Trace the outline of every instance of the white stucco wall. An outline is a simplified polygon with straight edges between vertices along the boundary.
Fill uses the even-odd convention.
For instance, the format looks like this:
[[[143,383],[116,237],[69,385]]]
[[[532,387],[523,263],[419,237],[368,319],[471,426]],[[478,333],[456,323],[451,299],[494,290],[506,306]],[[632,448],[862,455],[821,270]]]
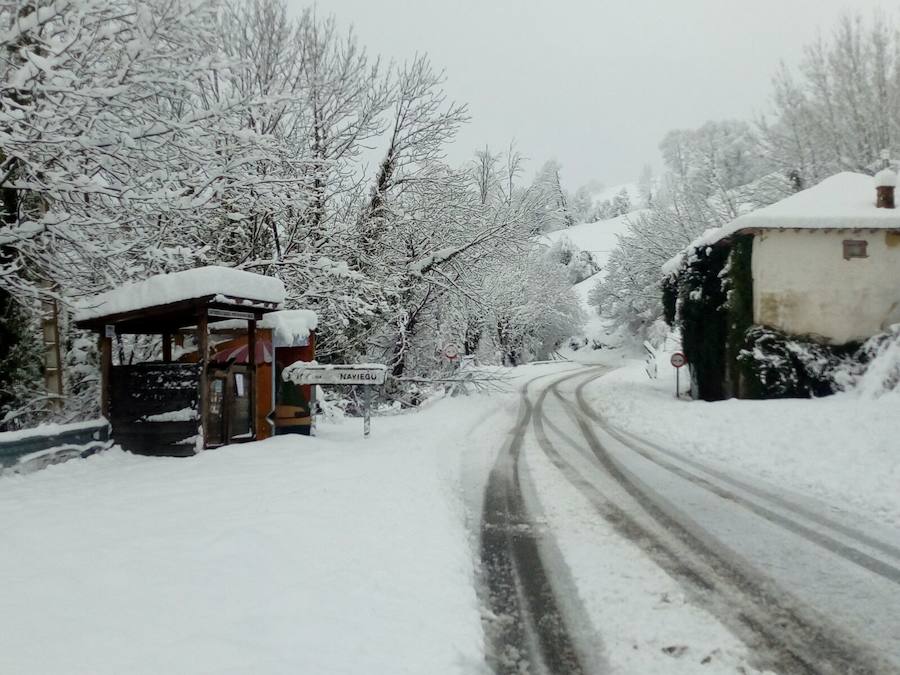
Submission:
[[[754,236],[752,261],[755,323],[775,327],[789,333],[818,335],[836,344],[863,339],[882,331],[891,324],[900,322],[900,233],[887,231],[766,230]],[[844,239],[864,240],[868,242],[868,257],[845,260],[842,255]]]

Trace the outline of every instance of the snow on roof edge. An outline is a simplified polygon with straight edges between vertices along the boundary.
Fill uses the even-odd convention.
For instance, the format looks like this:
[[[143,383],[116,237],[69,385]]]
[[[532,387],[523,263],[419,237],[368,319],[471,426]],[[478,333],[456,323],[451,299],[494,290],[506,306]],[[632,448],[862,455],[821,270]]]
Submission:
[[[842,172],[825,179],[816,185],[794,194],[770,205],[740,216],[722,227],[707,230],[660,267],[665,277],[677,273],[686,255],[691,251],[704,246],[712,246],[731,236],[747,230],[756,229],[900,229],[900,210],[875,207],[875,185],[877,181],[870,176],[852,172]]]
[[[279,279],[232,268],[217,266],[207,266],[168,274],[156,275],[141,281],[133,282],[92,297],[80,300],[76,304],[75,321],[82,321],[209,296],[229,296],[254,301],[282,305],[285,300],[285,287]]]

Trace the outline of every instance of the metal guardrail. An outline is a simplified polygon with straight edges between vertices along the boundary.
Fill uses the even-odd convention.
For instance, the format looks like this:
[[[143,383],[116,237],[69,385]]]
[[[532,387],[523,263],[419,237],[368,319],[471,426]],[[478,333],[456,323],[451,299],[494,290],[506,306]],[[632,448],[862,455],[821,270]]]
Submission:
[[[77,457],[86,457],[111,446],[110,425],[106,420],[101,419],[91,422],[68,425],[50,425],[43,434],[41,427],[20,432],[0,433],[0,472],[28,472]]]

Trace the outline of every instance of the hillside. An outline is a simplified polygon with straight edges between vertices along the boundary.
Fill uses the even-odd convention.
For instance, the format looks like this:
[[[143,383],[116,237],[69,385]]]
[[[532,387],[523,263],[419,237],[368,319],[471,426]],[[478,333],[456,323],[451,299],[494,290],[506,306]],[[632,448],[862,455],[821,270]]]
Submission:
[[[589,251],[599,266],[603,268],[610,254],[617,244],[618,236],[626,233],[628,226],[628,220],[641,212],[637,211],[616,218],[578,225],[548,233],[542,236],[542,240],[551,245],[562,238],[567,238],[574,244],[582,250]]]
[[[583,224],[545,234],[541,239],[550,245],[563,238],[567,238],[582,250],[589,251],[596,262],[601,268],[599,272],[577,284],[573,287],[587,316],[587,320],[581,336],[575,336],[576,341],[580,338],[605,344],[618,344],[621,340],[611,332],[605,321],[597,315],[596,309],[588,304],[588,294],[605,274],[605,267],[611,253],[617,244],[619,236],[627,233],[629,219],[640,214],[640,210],[611,219]],[[568,345],[561,349],[560,353],[570,358],[574,358],[574,353]],[[591,357],[591,352],[581,349],[577,360]]]

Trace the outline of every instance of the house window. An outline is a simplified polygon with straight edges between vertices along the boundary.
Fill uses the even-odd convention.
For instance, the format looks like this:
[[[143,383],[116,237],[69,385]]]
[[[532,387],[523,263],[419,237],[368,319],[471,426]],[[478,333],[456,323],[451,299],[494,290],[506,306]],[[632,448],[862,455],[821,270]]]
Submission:
[[[844,259],[859,258],[864,258],[868,257],[867,252],[867,240],[843,240],[843,255]]]

